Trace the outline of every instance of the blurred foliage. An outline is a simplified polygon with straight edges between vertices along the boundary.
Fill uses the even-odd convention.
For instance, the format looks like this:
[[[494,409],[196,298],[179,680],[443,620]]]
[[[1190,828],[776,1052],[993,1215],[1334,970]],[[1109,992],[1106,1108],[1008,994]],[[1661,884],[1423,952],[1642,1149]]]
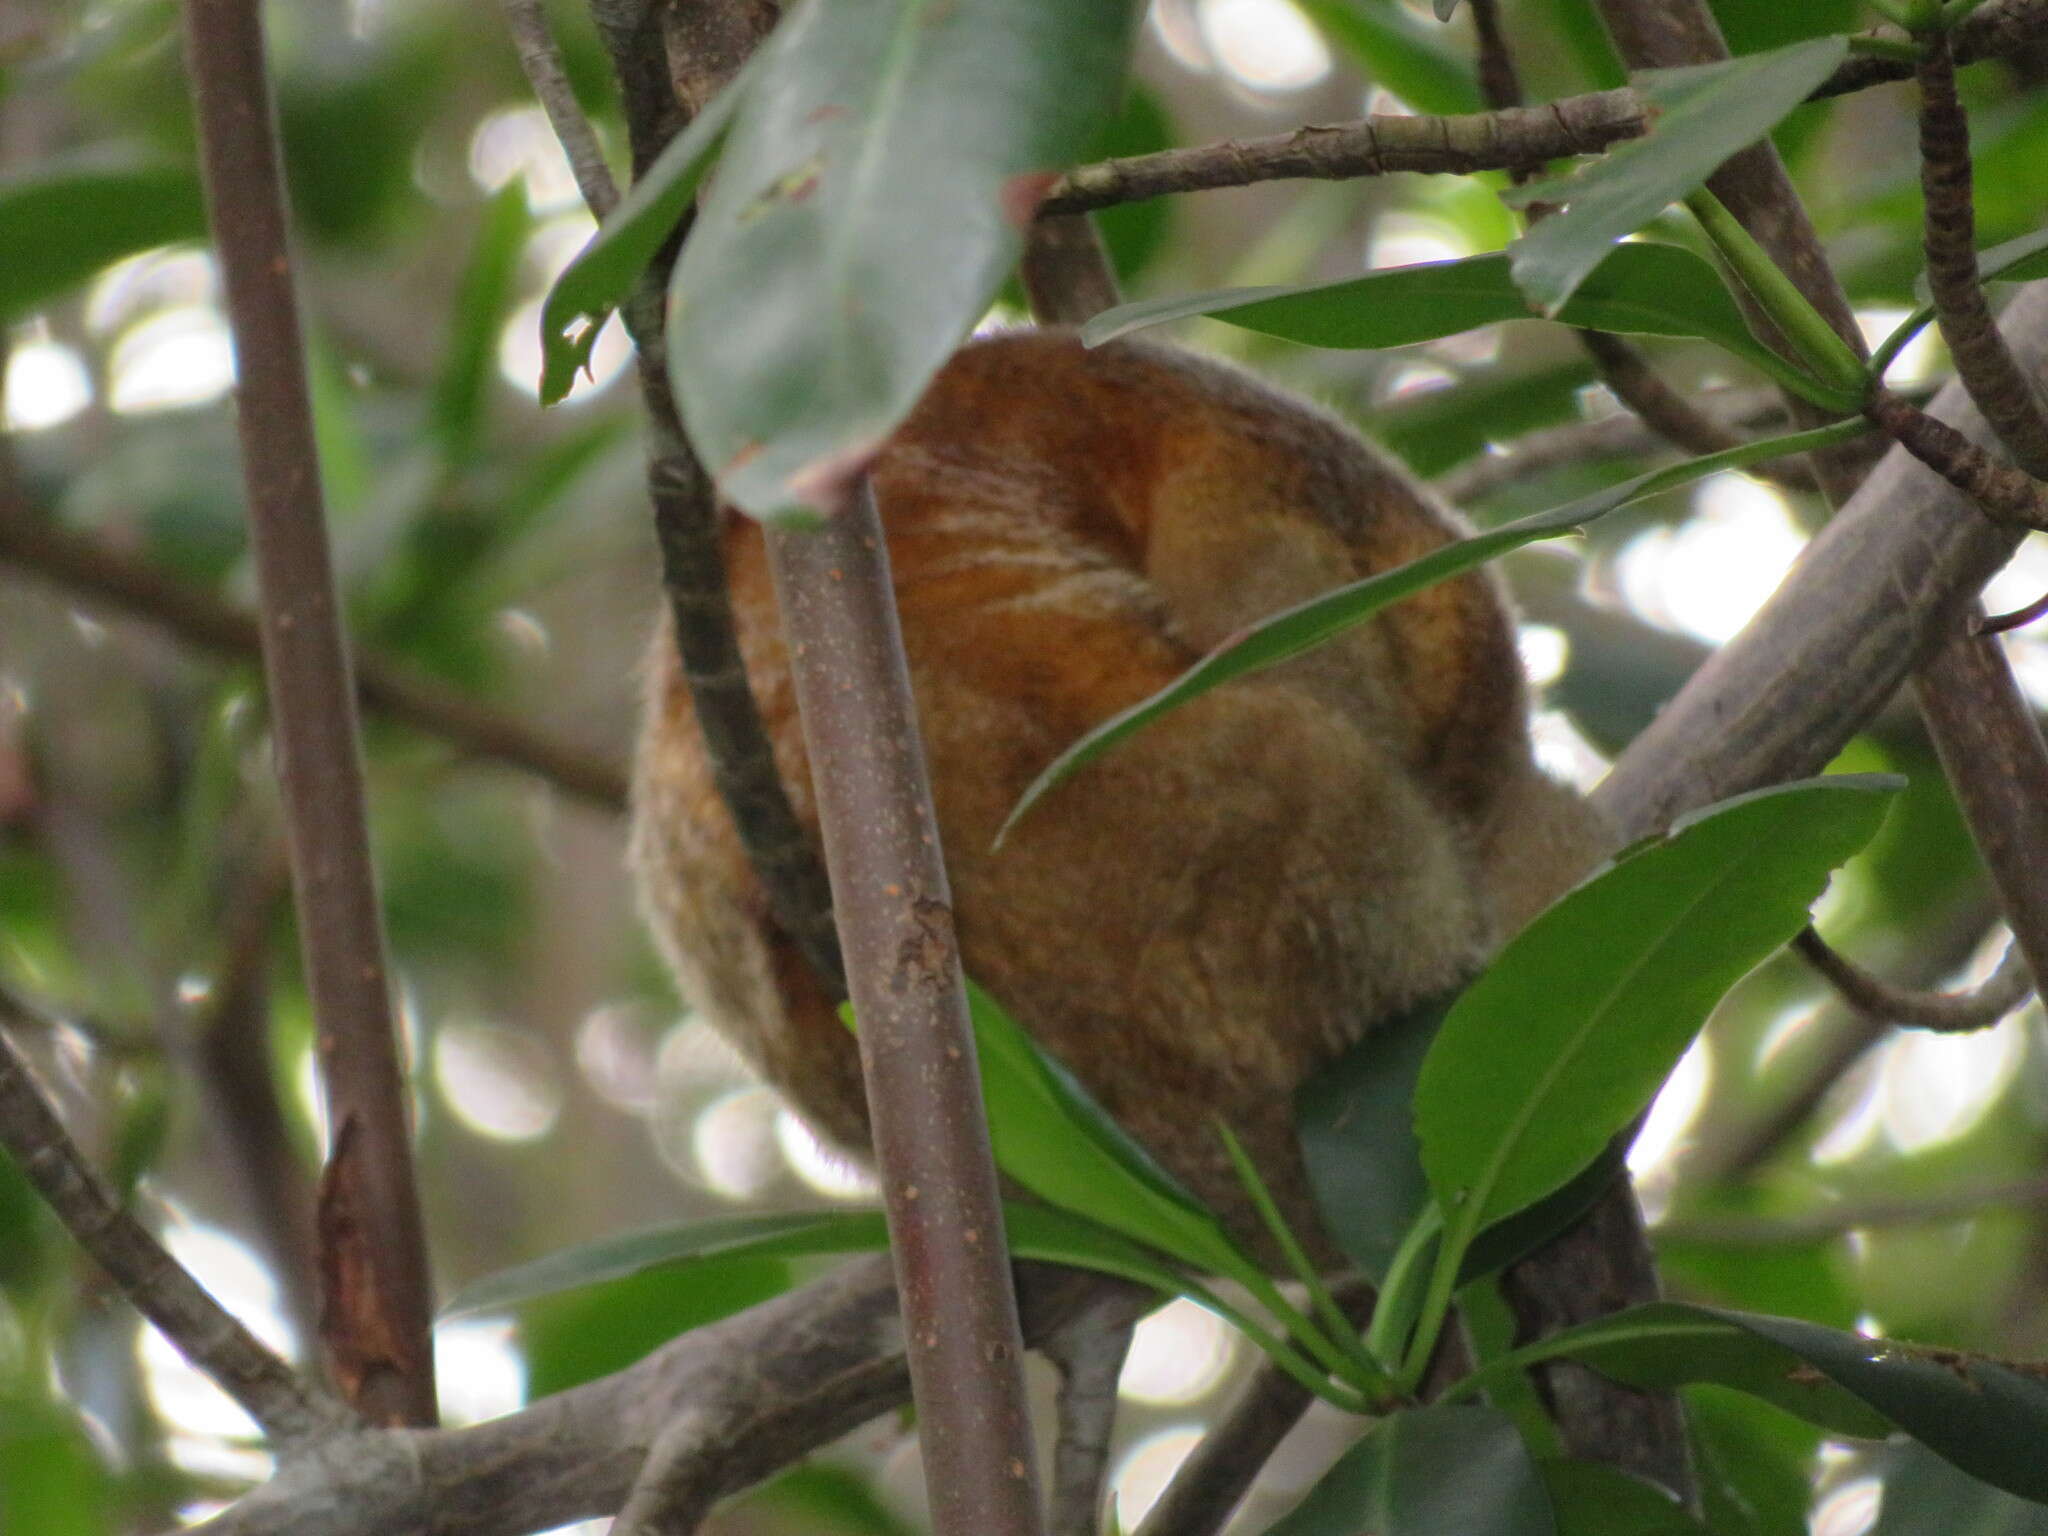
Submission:
[[[272,39],[305,282],[323,468],[350,617],[363,642],[527,721],[624,761],[654,584],[635,400],[613,357],[563,408],[537,411],[536,301],[588,232],[492,10],[437,0],[323,0],[274,13]],[[309,1093],[309,1027],[289,921],[257,923],[258,1034],[225,1008],[236,906],[277,841],[257,673],[13,569],[0,569],[0,980],[62,1021],[21,1041],[96,1162],[148,1217],[185,1238],[230,1235],[263,1282],[194,1259],[223,1296],[289,1334],[310,1315],[308,1281],[275,1190],[303,1186],[319,1136]],[[418,730],[373,717],[365,733],[382,888],[419,1098],[428,1216],[443,1290],[577,1242],[681,1217],[818,1205],[783,1127],[677,1008],[631,912],[616,822],[515,769],[465,760]],[[1708,1028],[1701,1107],[1643,1175],[1673,1296],[2020,1355],[2048,1353],[2048,1271],[2039,1194],[1988,1206],[1970,1192],[2038,1178],[2048,1134],[2048,1068],[2035,1009],[1991,1037],[1936,1043],[1865,1037],[1800,967],[1779,960],[1743,981]],[[189,101],[171,0],[23,0],[0,39],[0,319],[11,360],[4,470],[52,520],[232,603],[251,598],[215,295],[197,244]],[[0,1530],[71,1536],[160,1529],[247,1486],[246,1447],[192,1410],[136,1346],[140,1329],[0,1158]],[[1282,184],[1114,210],[1100,223],[1132,298],[1357,276],[1362,255],[1410,261],[1496,250],[1514,231],[1496,197],[1502,177]],[[1160,0],[1134,89],[1097,151],[1112,156],[1355,117],[1378,86],[1420,108],[1470,105],[1470,23],[1396,0],[1314,0],[1329,72],[1274,90],[1230,55],[1211,0]],[[1678,492],[1602,524],[1534,614],[1564,638],[1560,760],[1617,752],[1713,641],[1674,637],[1684,598],[1736,578],[1771,518],[1812,526],[1810,503],[1734,517]],[[1586,359],[1554,328],[1514,324],[1397,352],[1313,352],[1192,321],[1186,336],[1251,362],[1361,422],[1426,478],[1474,464],[1494,446],[1611,408]],[[1990,908],[1972,850],[1910,710],[1882,717],[1839,766],[1903,773],[1911,785],[1820,912],[1830,938],[1884,972],[1938,983],[1983,960]],[[1687,1390],[1711,1526],[1729,1536],[1786,1536],[1820,1493],[1867,1475],[1887,1482],[1879,1532],[2036,1530],[2039,1517],[1923,1455],[1822,1452],[1817,1431],[1755,1402],[1707,1386]],[[1908,94],[1892,88],[1800,110],[1776,131],[1859,308],[1907,309],[1921,258]],[[749,1257],[683,1280],[657,1272],[525,1307],[490,1368],[451,1352],[444,1375],[451,1402],[513,1361],[532,1395],[590,1379],[801,1278],[791,1260]],[[2039,57],[1968,69],[1982,243],[2027,233],[2047,215],[2048,100]],[[732,1532],[913,1530],[872,1443],[758,1489],[719,1517]],[[1613,85],[1621,77],[1586,0],[1503,0],[1532,98]],[[1733,47],[1748,54],[1867,21],[1852,0],[1714,0]],[[1609,486],[1666,459],[1630,451],[1522,477],[1468,509],[1487,526]],[[580,5],[554,5],[574,84],[616,159],[621,137],[606,64]],[[1703,343],[1653,342],[1659,368],[1693,394],[1760,382]],[[1126,1437],[1215,1413],[1216,1396],[1168,1409],[1128,1406]],[[1638,540],[1718,531],[1721,543],[1650,566]],[[2013,607],[2048,585],[2048,563],[2029,550],[2003,590]],[[1912,1199],[1932,1213],[1917,1225],[1855,1225],[1854,1212]],[[2048,648],[2022,635],[2013,647],[2031,679],[2048,675]],[[1284,1506],[1255,1496],[1244,1519],[1257,1529]]]

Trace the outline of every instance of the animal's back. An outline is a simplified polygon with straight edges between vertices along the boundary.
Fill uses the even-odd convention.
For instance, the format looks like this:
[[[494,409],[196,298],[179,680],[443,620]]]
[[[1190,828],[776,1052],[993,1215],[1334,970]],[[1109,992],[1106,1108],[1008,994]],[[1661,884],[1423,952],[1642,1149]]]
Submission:
[[[1583,803],[1532,767],[1512,624],[1489,577],[1444,582],[1313,655],[1216,690],[1139,733],[1056,789],[991,853],[994,834],[1029,781],[1084,730],[1160,688],[1233,630],[1313,594],[1417,557],[1463,531],[1454,519],[1335,420],[1226,368],[1171,350],[1122,343],[1089,353],[1065,332],[1003,335],[968,347],[945,369],[874,468],[967,967],[1177,1175],[1242,1226],[1251,1218],[1212,1125],[1219,1115],[1239,1132],[1295,1221],[1312,1225],[1290,1127],[1292,1089],[1373,1023],[1469,975],[1494,943],[1592,862],[1602,837]],[[867,1136],[855,1048],[794,948],[775,928],[714,789],[666,631],[657,636],[637,778],[635,852],[645,903],[687,995],[828,1138],[858,1149]],[[808,772],[759,529],[735,518],[725,534],[734,605],[748,670],[800,817],[813,822]]]

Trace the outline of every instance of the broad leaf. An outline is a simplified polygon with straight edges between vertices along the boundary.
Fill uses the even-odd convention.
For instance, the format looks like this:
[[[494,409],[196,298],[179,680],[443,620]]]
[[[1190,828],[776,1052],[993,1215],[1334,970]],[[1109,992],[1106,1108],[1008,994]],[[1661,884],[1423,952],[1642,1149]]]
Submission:
[[[1554,1536],[1558,1529],[1542,1479],[1517,1430],[1505,1416],[1488,1408],[1436,1406],[1395,1413],[1338,1460],[1295,1509],[1268,1529],[1267,1536],[1438,1536]]]
[[[1798,931],[1834,869],[1874,835],[1898,781],[1867,776],[1841,776],[1762,791],[1710,808],[1621,859],[1552,906],[1516,937],[1454,1006],[1422,1068],[1414,1108],[1424,1167],[1450,1230],[1469,1235],[1549,1194],[1579,1174],[1647,1104],[1726,990]]]
[[[12,322],[87,280],[115,261],[164,244],[205,238],[206,226],[198,179],[185,167],[83,165],[53,165],[26,176],[0,182],[0,229],[6,230],[6,258],[0,262],[0,323]]]
[[[587,367],[592,349],[606,321],[632,290],[663,243],[673,233],[690,204],[758,70],[752,60],[663,151],[614,208],[597,233],[557,278],[543,303],[540,320],[544,370],[538,394],[544,406],[567,396],[577,372]]]
[[[442,1309],[443,1318],[490,1310],[503,1310],[534,1298],[633,1275],[658,1267],[711,1257],[782,1257],[877,1250],[886,1246],[886,1227],[878,1211],[825,1211],[736,1216],[657,1226],[581,1244],[487,1277],[464,1288]]]
[[[1512,246],[1515,282],[1545,313],[1557,313],[1617,240],[1639,229],[1706,180],[1725,160],[1765,135],[1824,80],[1847,55],[1847,38],[1831,35],[1745,58],[1639,75],[1634,82],[1660,109],[1648,135],[1618,145],[1568,179],[1528,184],[1504,195],[1511,204],[1564,203],[1565,209],[1538,224]]]
[[[1221,645],[1161,690],[1096,726],[1059,755],[1027,787],[999,830],[996,844],[1046,793],[1080,768],[1169,711],[1222,684],[1286,662],[1367,621],[1396,602],[1523,545],[1572,532],[1626,504],[1723,470],[1841,442],[1871,430],[1869,423],[1859,419],[1767,440],[1653,471],[1588,496],[1448,544],[1412,562],[1326,593],[1257,623]]]
[[[778,516],[833,503],[835,489],[895,427],[983,311],[1019,252],[1040,179],[1075,160],[1109,117],[1122,85],[1134,7],[1102,0],[811,0],[789,11],[765,45],[673,280],[670,370],[691,439],[728,498],[756,516]]]
[[[1665,1491],[1606,1465],[1584,1461],[1546,1460],[1538,1468],[1551,1501],[1559,1536],[1708,1536],[1708,1531]]]
[[[1306,345],[1340,349],[1388,348],[1439,339],[1492,323],[1543,318],[1604,331],[1705,339],[1785,383],[1796,373],[1781,357],[1757,343],[1714,267],[1684,248],[1652,242],[1604,246],[1595,266],[1553,316],[1546,316],[1517,285],[1509,252],[1382,269],[1356,278],[1295,287],[1245,288],[1161,298],[1117,307],[1094,318],[1082,330],[1091,347],[1149,326],[1198,315]]]

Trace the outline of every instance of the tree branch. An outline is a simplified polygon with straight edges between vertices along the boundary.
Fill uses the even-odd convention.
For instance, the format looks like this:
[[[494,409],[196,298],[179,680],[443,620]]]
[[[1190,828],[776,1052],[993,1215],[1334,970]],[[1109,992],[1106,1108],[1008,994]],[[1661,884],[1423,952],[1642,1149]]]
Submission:
[[[684,231],[680,229],[656,256],[620,313],[635,348],[636,369],[651,435],[648,483],[668,611],[666,635],[687,685],[714,782],[778,925],[790,936],[831,997],[844,998],[846,986],[825,870],[780,777],[736,639],[720,537],[721,513],[713,484],[687,441],[667,373],[665,334],[668,283]],[[688,119],[726,85],[772,24],[776,8],[762,0],[724,0],[659,7],[622,0],[607,0],[592,7],[620,83],[636,178]]]
[[[2017,944],[2010,946],[1994,974],[1979,986],[1959,992],[1935,992],[1895,985],[1862,968],[1829,946],[1813,928],[1807,928],[1794,938],[1792,946],[1847,1004],[1873,1021],[1941,1032],[1969,1032],[1994,1025],[2024,1005],[2034,993],[2033,975]]]
[[[1164,195],[1296,178],[1344,180],[1403,171],[1450,174],[1536,168],[1553,159],[1599,153],[1618,141],[1642,136],[1650,120],[1650,109],[1638,92],[1623,88],[1562,99],[1545,106],[1454,116],[1376,115],[1337,125],[1309,125],[1271,137],[1173,149],[1076,167],[1057,181],[1040,208],[1041,216],[1084,212]]]
[[[0,561],[164,628],[180,641],[234,659],[254,659],[261,655],[261,632],[256,615],[148,564],[53,525],[22,506],[0,484]],[[531,773],[598,808],[615,813],[625,808],[625,776],[618,765],[470,698],[453,687],[410,670],[387,656],[355,646],[349,656],[356,692],[365,705],[475,757],[498,761]]]
[[[1466,174],[1481,170],[1539,170],[1547,160],[1595,154],[1647,131],[1653,111],[1640,95],[1627,87],[1559,99],[1545,106],[1452,116],[1376,115],[1339,124],[1309,125],[1280,135],[1179,148],[1076,167],[1057,182],[1040,209],[1041,216],[1089,211],[1165,195],[1240,186],[1280,179],[1349,179],[1393,173]],[[2048,37],[2048,0],[2005,0],[1974,14],[1955,31],[1955,57],[1965,64],[2018,52]],[[1855,56],[1815,90],[1812,100],[1832,97],[1912,76],[1912,66],[1888,59]]]
[[[277,764],[306,972],[333,1135],[320,1206],[324,1339],[345,1390],[359,1409],[379,1422],[431,1423],[435,1414],[427,1258],[410,1148],[410,1117],[390,1012],[382,931],[368,846],[354,697],[326,536],[262,33],[255,0],[184,0],[184,14],[207,200],[238,363],[238,412]]]
[[[298,1376],[213,1299],[130,1213],[114,1202],[73,1141],[4,1032],[0,1030],[0,1142],[77,1241],[138,1310],[170,1340],[193,1366],[214,1381],[287,1453],[313,1438],[338,1433],[355,1422],[344,1406]],[[0,988],[0,1018],[9,1027],[49,1028],[19,999]]]
[[[880,522],[870,483],[862,474],[814,532],[768,531],[770,561],[813,778],[840,936],[854,1002],[873,1144],[902,1303],[933,1525],[941,1536],[1036,1536],[1043,1528],[1022,1368],[1022,1346],[947,878]]]

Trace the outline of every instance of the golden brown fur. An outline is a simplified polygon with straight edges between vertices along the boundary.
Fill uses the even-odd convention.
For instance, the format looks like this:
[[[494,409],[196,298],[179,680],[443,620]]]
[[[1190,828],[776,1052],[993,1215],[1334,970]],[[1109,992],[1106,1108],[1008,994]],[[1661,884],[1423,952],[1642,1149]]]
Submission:
[[[1179,1177],[1243,1227],[1249,1214],[1211,1125],[1219,1114],[1238,1131],[1296,1220],[1309,1218],[1290,1121],[1293,1088],[1378,1020],[1454,983],[1597,856],[1602,836],[1584,803],[1533,767],[1514,631],[1492,578],[1476,574],[1437,586],[1310,656],[1215,691],[1140,733],[1054,791],[993,854],[990,841],[1020,792],[1049,760],[1095,723],[1156,690],[1231,632],[1288,604],[1416,557],[1464,531],[1460,523],[1339,423],[1232,370],[1171,349],[1125,343],[1085,352],[1069,333],[1010,334],[968,346],[941,374],[874,468],[968,968]],[[789,943],[775,930],[715,791],[665,630],[657,639],[637,777],[635,855],[646,906],[686,994],[830,1140],[858,1149],[867,1137],[855,1048]],[[735,517],[725,540],[745,661],[801,817],[814,819],[805,757],[758,528]]]

